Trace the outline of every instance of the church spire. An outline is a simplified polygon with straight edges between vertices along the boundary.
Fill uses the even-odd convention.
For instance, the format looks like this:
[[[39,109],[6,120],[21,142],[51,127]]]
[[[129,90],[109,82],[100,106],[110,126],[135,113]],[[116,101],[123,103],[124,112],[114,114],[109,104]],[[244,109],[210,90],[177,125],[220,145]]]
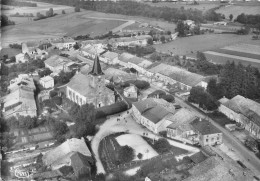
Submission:
[[[104,75],[104,73],[102,71],[99,59],[100,58],[96,55],[93,66],[92,70],[88,73],[94,76]]]

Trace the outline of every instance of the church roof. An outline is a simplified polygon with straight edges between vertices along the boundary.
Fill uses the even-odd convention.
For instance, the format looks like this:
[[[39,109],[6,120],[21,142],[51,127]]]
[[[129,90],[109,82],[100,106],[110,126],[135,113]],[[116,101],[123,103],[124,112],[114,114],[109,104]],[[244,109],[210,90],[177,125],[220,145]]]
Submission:
[[[93,66],[92,70],[88,73],[95,76],[101,75],[105,75],[104,74],[102,71],[100,63],[99,58],[100,57],[96,56]]]

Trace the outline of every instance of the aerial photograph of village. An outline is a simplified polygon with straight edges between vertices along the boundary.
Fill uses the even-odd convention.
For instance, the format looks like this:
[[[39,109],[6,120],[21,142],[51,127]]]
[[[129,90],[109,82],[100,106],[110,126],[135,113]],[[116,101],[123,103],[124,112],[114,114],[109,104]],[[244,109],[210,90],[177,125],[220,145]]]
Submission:
[[[260,0],[1,0],[0,69],[0,181],[260,181]]]

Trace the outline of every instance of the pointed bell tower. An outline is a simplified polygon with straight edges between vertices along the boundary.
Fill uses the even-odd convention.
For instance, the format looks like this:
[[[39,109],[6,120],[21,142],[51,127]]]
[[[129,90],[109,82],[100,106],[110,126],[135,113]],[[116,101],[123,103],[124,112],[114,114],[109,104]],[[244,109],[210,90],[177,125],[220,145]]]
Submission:
[[[99,57],[96,55],[92,69],[89,73],[89,74],[91,77],[90,86],[94,88],[97,88],[97,85],[102,83],[103,81],[101,80],[105,79],[103,77],[104,73],[102,71],[100,63]]]

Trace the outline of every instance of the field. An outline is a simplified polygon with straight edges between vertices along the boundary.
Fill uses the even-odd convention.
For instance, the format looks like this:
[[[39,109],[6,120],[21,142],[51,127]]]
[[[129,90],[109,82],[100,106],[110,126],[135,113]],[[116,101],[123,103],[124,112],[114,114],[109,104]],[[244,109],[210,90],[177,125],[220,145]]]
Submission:
[[[234,18],[235,19],[238,15],[242,13],[249,14],[259,14],[260,12],[260,2],[249,3],[249,2],[245,4],[240,4],[228,5],[224,7],[223,7],[216,11],[217,13],[221,13],[225,15],[226,18],[228,18],[230,14],[233,14]]]
[[[75,36],[89,34],[92,36],[100,35],[108,32],[125,23],[130,20],[134,20],[138,22],[147,22],[154,26],[158,26],[164,29],[173,31],[175,29],[176,25],[172,23],[166,23],[168,22],[153,19],[136,17],[131,16],[127,16],[112,14],[108,14],[90,11],[83,11],[78,13],[73,13],[62,15],[58,15],[54,17],[37,21],[25,21],[24,23],[13,26],[9,26],[2,28],[2,47],[6,47],[11,43],[17,43],[26,41],[31,40],[39,40],[58,37],[66,35],[69,36]]]
[[[209,9],[216,7],[222,4],[218,2],[210,2],[204,1],[206,2],[199,2],[199,5],[192,5],[191,3],[181,2],[176,3],[172,2],[160,2],[156,3],[146,2],[146,4],[148,4],[152,6],[163,7],[179,8],[184,7],[184,9],[195,9],[203,11],[203,12],[208,10]]]
[[[250,64],[259,68],[260,68],[260,54],[259,52],[260,48],[260,44],[258,45],[247,44],[243,43],[244,44],[238,44],[230,46],[222,47],[224,48],[217,49],[210,51],[206,51],[204,52],[207,58],[212,61],[215,62],[220,63],[224,63],[228,60],[230,61],[234,61],[237,63],[239,62],[245,65],[246,65]]]
[[[171,53],[179,55],[185,55],[193,57],[195,57],[197,51],[206,51],[221,48],[225,46],[233,45],[236,44],[241,43],[256,44],[257,42],[258,41],[251,40],[251,35],[247,35],[243,36],[232,34],[203,34],[205,35],[190,36],[192,37],[177,38],[177,40],[168,43],[155,45],[154,46],[158,52]]]

